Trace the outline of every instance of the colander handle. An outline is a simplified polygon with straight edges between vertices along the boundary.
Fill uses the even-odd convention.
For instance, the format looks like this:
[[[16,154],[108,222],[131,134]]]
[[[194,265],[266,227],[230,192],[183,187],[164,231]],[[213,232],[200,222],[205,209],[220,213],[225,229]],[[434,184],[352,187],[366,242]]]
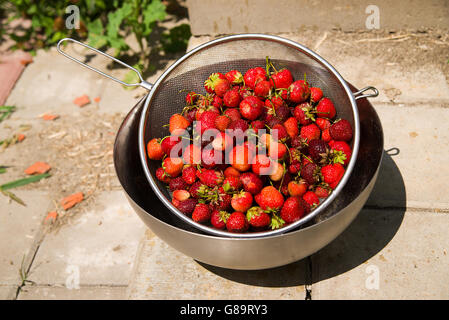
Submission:
[[[80,42],[76,40],[69,38],[64,38],[59,41],[57,45],[57,49],[59,53],[89,69],[98,73],[125,86],[132,87],[140,86],[150,91],[153,85],[150,83],[145,81],[138,70],[119,60],[86,44]],[[66,41],[70,41],[78,44],[94,51],[97,53],[102,55],[132,70],[132,71],[136,72],[141,82],[139,83],[128,83],[124,82],[101,71],[93,67],[88,65],[73,57],[61,50],[61,44]]]
[[[356,101],[357,100],[363,98],[373,97],[377,97],[379,95],[379,91],[374,87],[370,86],[368,86],[354,93],[353,94],[353,95]],[[373,92],[374,93],[363,94],[361,94],[368,90],[372,90]]]

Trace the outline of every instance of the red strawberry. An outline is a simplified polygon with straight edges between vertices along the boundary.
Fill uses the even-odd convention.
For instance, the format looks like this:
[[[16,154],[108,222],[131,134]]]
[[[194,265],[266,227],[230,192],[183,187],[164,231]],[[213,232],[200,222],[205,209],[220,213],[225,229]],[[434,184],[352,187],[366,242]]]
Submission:
[[[163,160],[162,165],[163,170],[164,168],[165,173],[169,175],[172,178],[176,177],[181,174],[182,170],[184,164],[182,159],[180,158],[176,158],[168,157]]]
[[[299,134],[298,122],[296,118],[294,117],[289,117],[284,123],[284,127],[285,127],[287,132],[290,137],[291,139]]]
[[[214,106],[210,105],[210,106],[201,107],[197,108],[197,110],[195,114],[195,119],[199,121],[203,113],[207,111],[213,112],[217,114],[218,116],[220,113],[220,109]]]
[[[181,137],[177,136],[169,136],[164,138],[161,141],[161,146],[162,150],[166,155],[170,156],[174,156],[178,155],[182,152],[182,148],[179,147],[182,145],[181,141]],[[180,149],[178,150],[180,151],[175,154],[171,155],[171,151],[173,149],[175,150]]]
[[[302,179],[298,181],[290,181],[288,185],[288,191],[291,197],[292,196],[302,196],[307,191],[308,185],[306,181]]]
[[[263,109],[263,102],[258,98],[254,96],[249,96],[241,101],[239,107],[241,115],[245,118],[250,120],[254,120],[258,118],[262,113]]]
[[[286,69],[283,69],[271,74],[271,78],[270,81],[272,82],[276,89],[283,88],[287,88],[293,83],[293,79],[292,75],[290,71]]]
[[[169,175],[167,175],[162,167],[159,167],[156,171],[156,178],[161,181],[165,183],[169,183],[171,179]]]
[[[216,129],[215,124],[215,120],[220,115],[212,111],[206,111],[202,113],[200,117],[199,122],[197,122],[197,126],[196,130],[202,134],[207,130],[212,129]]]
[[[330,136],[335,140],[338,141],[349,141],[352,139],[353,133],[351,125],[348,120],[344,119],[343,119],[336,121],[329,129]]]
[[[325,198],[329,196],[330,192],[328,189],[321,186],[318,186],[314,191],[316,195],[320,198]]]
[[[289,136],[286,128],[283,124],[279,123],[275,125],[274,125],[270,131],[272,137],[274,141],[286,141]]]
[[[224,115],[219,115],[215,120],[215,127],[219,130],[223,132],[227,129],[231,122],[231,120],[228,116]]]
[[[197,181],[193,183],[190,188],[189,191],[192,197],[196,198],[200,198],[201,196],[209,191],[209,188],[204,184],[200,181]]]
[[[179,114],[173,114],[170,118],[169,125],[169,129],[170,133],[174,135],[178,134],[182,134],[183,131],[190,125],[190,121],[188,120],[183,116]]]
[[[250,125],[250,128],[252,128],[256,134],[260,131],[259,130],[267,128],[265,126],[265,122],[261,120],[254,120],[256,121],[252,121]]]
[[[213,210],[217,210],[222,211],[227,210],[231,208],[231,203],[232,199],[231,195],[226,192],[223,187],[219,187],[217,193],[216,191],[216,196],[214,195],[210,204],[213,209]]]
[[[234,109],[230,108],[231,109],[227,109],[224,111],[224,115],[229,117],[231,120],[231,122],[236,121],[241,119],[241,117],[240,113],[238,109]]]
[[[163,151],[161,146],[160,139],[155,138],[151,140],[150,140],[147,145],[147,153],[148,157],[152,160],[162,160],[162,159],[164,155],[164,151]]]
[[[302,197],[305,202],[312,207],[313,207],[319,204],[319,199],[317,195],[312,191],[307,191]]]
[[[169,182],[169,187],[170,191],[181,190],[187,190],[189,186],[184,180],[181,176],[180,176],[173,179]]]
[[[337,162],[342,164],[346,166],[349,162],[352,154],[352,151],[349,145],[344,141],[337,141],[333,142],[331,147],[331,151],[334,150],[334,156],[335,154],[334,162]]]
[[[227,130],[228,133],[228,130],[232,133],[235,138],[242,142],[245,135],[246,130],[249,128],[248,122],[247,121],[243,119],[241,119],[231,122]]]
[[[330,99],[328,98],[325,98],[321,99],[316,108],[317,113],[317,117],[332,119],[334,118],[336,114],[336,110],[334,105]]]
[[[271,141],[268,148],[268,156],[274,160],[282,160],[287,154],[288,150],[285,144],[279,142],[273,141]]]
[[[223,74],[219,73],[212,73],[204,83],[204,86],[206,90],[208,93],[212,93],[215,91],[215,87],[218,82],[221,82],[221,80],[226,80],[229,84],[229,82],[225,76]]]
[[[301,170],[301,177],[304,178],[309,185],[312,185],[318,182],[319,182],[319,168],[316,164],[312,163],[306,163]]]
[[[226,177],[223,182],[223,188],[226,192],[229,191],[234,191],[238,190],[242,186],[242,182],[240,181],[239,177],[229,176],[230,177]]]
[[[227,80],[233,84],[239,84],[243,82],[243,76],[239,71],[235,70],[231,70],[225,74],[225,76],[227,79]]]
[[[253,195],[260,193],[260,192],[263,187],[263,182],[261,178],[257,175],[251,172],[246,172],[241,174],[239,179],[243,186],[244,190],[252,194]]]
[[[276,161],[274,161],[272,162],[273,168],[272,172],[269,177],[273,181],[278,181],[282,180],[283,175],[284,177],[285,171],[283,165]]]
[[[194,105],[198,97],[198,95],[194,92],[193,91],[189,92],[186,96],[186,99],[185,100],[187,105]]]
[[[309,141],[309,149],[308,147],[310,157],[316,162],[320,162],[321,159],[325,157],[328,151],[328,147],[327,143],[322,140],[318,139],[314,139]]]
[[[239,91],[240,96],[242,100],[249,96],[250,96],[254,95],[253,92],[249,87],[245,86],[241,86],[238,91]]]
[[[332,164],[324,166],[321,169],[321,173],[323,177],[324,182],[328,184],[330,188],[335,189],[338,184],[343,176],[345,172],[344,168],[341,164],[337,163],[336,164]]]
[[[317,87],[311,87],[310,90],[310,95],[311,101],[312,103],[320,101],[320,100],[323,96],[323,93],[321,89]]]
[[[191,215],[193,212],[197,204],[197,199],[191,198],[190,198],[183,201],[180,201],[176,207],[177,207],[177,209],[186,215]]]
[[[212,106],[218,109],[222,108],[223,106],[223,100],[220,96],[216,95],[213,98],[212,102]]]
[[[288,96],[289,101],[296,103],[300,103],[305,101],[309,98],[310,94],[310,90],[308,84],[303,80],[298,80],[294,82],[293,82],[288,88],[289,95]]]
[[[236,211],[231,214],[228,218],[226,222],[226,227],[229,232],[240,233],[247,231],[249,227],[249,225],[244,213]]]
[[[271,217],[259,207],[255,206],[248,209],[246,216],[248,221],[251,226],[258,228],[263,228],[268,227],[271,222]]]
[[[254,91],[255,95],[261,97],[265,97],[269,95],[271,88],[272,90],[272,85],[269,81],[265,80],[263,80],[256,83]]]
[[[229,177],[240,177],[241,174],[240,171],[239,171],[231,166],[228,166],[224,171],[224,175],[226,178]]]
[[[204,223],[210,220],[211,216],[211,214],[210,209],[208,205],[203,203],[198,203],[195,207],[193,212],[192,215],[192,220],[193,220],[200,223]]]
[[[280,217],[288,224],[288,223],[292,223],[300,219],[304,216],[304,209],[298,197],[290,197],[285,200],[280,213]]]
[[[184,150],[183,155],[183,160],[185,164],[200,164],[201,162],[201,156],[202,156],[200,147],[194,144],[191,144]]]
[[[172,192],[173,199],[176,199],[178,201],[183,201],[188,199],[189,197],[190,199],[190,192],[186,190],[176,190]]]
[[[288,168],[288,172],[293,175],[297,174],[300,171],[301,167],[301,163],[299,162],[295,162],[291,164],[290,164]]]
[[[229,163],[236,169],[242,172],[247,171],[251,166],[250,162],[253,156],[248,147],[244,145],[238,145],[233,148],[229,155]]]
[[[226,79],[220,79],[215,83],[214,90],[215,94],[219,97],[223,97],[226,92],[231,89],[231,83]]]
[[[232,145],[233,139],[228,135],[224,132],[219,132],[221,133],[218,133],[212,142],[212,146],[215,150],[219,151],[223,151],[227,149],[232,147]]]
[[[207,169],[211,169],[215,167],[217,163],[223,163],[223,155],[221,151],[218,151],[212,148],[207,147],[202,149],[201,156],[201,163],[203,167]]]
[[[324,118],[317,118],[315,124],[323,131],[327,129],[331,126],[331,122],[328,119]]]
[[[260,195],[260,202],[259,204],[263,210],[273,210],[275,211],[281,209],[282,206],[284,202],[284,198],[282,194],[275,188],[272,186],[267,186],[262,189]]]
[[[244,81],[245,85],[254,90],[256,83],[260,81],[266,80],[266,72],[263,68],[259,67],[255,67],[257,68],[252,68],[247,71],[244,76]]]
[[[273,165],[273,161],[265,155],[261,154],[258,154],[253,158],[252,163],[252,171],[257,175],[270,175],[273,171],[274,167]]]
[[[311,114],[312,108],[309,103],[303,103],[298,105],[297,105],[292,112],[294,116],[298,121],[301,125],[306,125],[311,124],[313,119],[315,119],[312,113]]]
[[[325,129],[322,133],[322,140],[329,143],[332,139],[332,137],[330,135],[329,128]]]
[[[308,140],[306,141],[310,141],[314,139],[319,139],[321,134],[321,133],[320,129],[313,123],[306,126],[303,126],[300,131],[300,137],[306,139]]]
[[[197,172],[197,175],[200,181],[207,186],[212,187],[219,185],[223,182],[224,178],[223,174],[221,172],[210,169],[204,169],[202,170]]]
[[[232,108],[238,107],[241,100],[241,99],[239,91],[233,89],[226,92],[223,97],[223,102],[225,106]]]
[[[251,193],[245,191],[241,191],[238,193],[234,194],[231,201],[231,205],[234,210],[237,211],[245,212],[251,207],[253,200]]]
[[[222,230],[223,229],[226,227],[226,222],[230,214],[225,211],[214,210],[211,215],[211,220],[210,218],[211,223],[214,228]]]

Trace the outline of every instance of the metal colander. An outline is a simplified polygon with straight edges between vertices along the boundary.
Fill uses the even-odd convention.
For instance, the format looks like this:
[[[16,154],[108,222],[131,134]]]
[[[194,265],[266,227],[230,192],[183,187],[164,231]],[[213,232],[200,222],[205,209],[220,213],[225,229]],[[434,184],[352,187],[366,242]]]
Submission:
[[[314,218],[336,198],[348,180],[356,161],[360,137],[359,119],[355,99],[378,96],[378,90],[372,87],[367,87],[353,94],[346,82],[332,66],[317,54],[305,47],[293,41],[276,36],[257,34],[241,34],[224,37],[204,44],[188,52],[165,71],[153,85],[143,80],[139,72],[120,61],[86,45],[72,39],[63,39],[58,44],[58,51],[72,60],[115,81],[128,86],[142,86],[150,91],[146,98],[139,127],[139,135],[140,157],[146,177],[155,193],[158,197],[171,212],[189,224],[203,231],[217,236],[247,238],[264,237],[284,233],[297,228]],[[173,206],[170,194],[165,185],[156,178],[155,173],[160,163],[147,159],[146,143],[152,139],[170,135],[169,131],[164,125],[168,123],[172,114],[181,112],[185,104],[185,90],[191,90],[200,93],[205,93],[204,86],[204,81],[211,73],[218,72],[225,73],[231,70],[238,70],[244,74],[247,70],[258,66],[264,68],[267,55],[278,69],[285,68],[290,70],[295,80],[306,78],[311,85],[322,89],[324,95],[333,101],[339,118],[347,119],[353,127],[352,156],[345,173],[337,188],[309,214],[297,221],[282,228],[268,231],[242,234],[225,232],[196,222],[186,216]],[[137,72],[142,82],[133,84],[125,83],[79,61],[61,50],[59,45],[65,41],[72,41],[89,48]],[[362,95],[367,89],[371,89],[374,93]]]

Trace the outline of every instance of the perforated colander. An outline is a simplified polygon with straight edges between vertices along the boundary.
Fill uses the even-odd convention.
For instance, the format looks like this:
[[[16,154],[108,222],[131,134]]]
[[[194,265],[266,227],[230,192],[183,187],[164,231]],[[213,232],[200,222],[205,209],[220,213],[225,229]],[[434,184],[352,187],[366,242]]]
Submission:
[[[58,52],[88,68],[124,85],[131,86],[141,86],[150,91],[146,98],[139,127],[139,140],[141,164],[148,180],[153,190],[158,197],[171,212],[189,224],[203,231],[217,236],[247,238],[264,237],[284,233],[299,227],[312,219],[337,198],[347,181],[356,162],[360,137],[359,118],[355,99],[378,96],[378,91],[373,87],[367,87],[353,94],[344,79],[327,61],[309,49],[293,41],[276,36],[259,34],[239,34],[225,37],[208,42],[188,52],[165,71],[153,85],[145,81],[137,70],[110,56],[73,39],[63,39],[58,44]],[[310,213],[301,219],[282,228],[268,231],[249,233],[233,233],[219,230],[196,222],[178,210],[171,202],[171,196],[165,185],[156,178],[155,173],[160,163],[147,159],[146,144],[152,139],[169,135],[169,131],[164,125],[168,123],[172,114],[181,112],[185,104],[185,89],[200,93],[204,91],[204,81],[211,73],[218,72],[225,73],[231,70],[238,70],[244,74],[249,68],[265,67],[267,55],[278,69],[285,68],[290,70],[295,80],[303,79],[305,73],[309,85],[321,88],[324,95],[333,101],[339,118],[347,119],[353,127],[352,156],[345,173],[336,189]],[[139,75],[140,83],[129,84],[108,75],[70,56],[61,50],[60,45],[65,41],[72,41],[89,48],[133,70]],[[368,90],[372,90],[371,94],[362,94]]]

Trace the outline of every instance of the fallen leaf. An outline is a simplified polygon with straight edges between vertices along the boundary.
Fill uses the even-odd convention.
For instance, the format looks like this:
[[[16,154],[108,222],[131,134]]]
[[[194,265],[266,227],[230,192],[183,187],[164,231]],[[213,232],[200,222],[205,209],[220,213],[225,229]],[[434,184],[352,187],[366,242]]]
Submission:
[[[54,222],[57,218],[58,217],[58,213],[56,211],[52,211],[48,213],[45,219],[45,223],[50,222],[50,223]]]
[[[25,170],[25,173],[29,175],[38,174],[42,174],[47,172],[52,168],[47,163],[43,162],[36,162]]]
[[[82,96],[75,98],[73,102],[80,107],[82,107],[90,103],[90,100],[88,96],[86,95],[82,95]]]
[[[64,210],[67,210],[71,208],[82,201],[83,201],[84,197],[82,192],[78,192],[62,199],[61,202],[61,204]]]
[[[59,118],[61,116],[54,114],[44,114],[43,116],[42,114],[42,119],[45,120],[54,120]]]

